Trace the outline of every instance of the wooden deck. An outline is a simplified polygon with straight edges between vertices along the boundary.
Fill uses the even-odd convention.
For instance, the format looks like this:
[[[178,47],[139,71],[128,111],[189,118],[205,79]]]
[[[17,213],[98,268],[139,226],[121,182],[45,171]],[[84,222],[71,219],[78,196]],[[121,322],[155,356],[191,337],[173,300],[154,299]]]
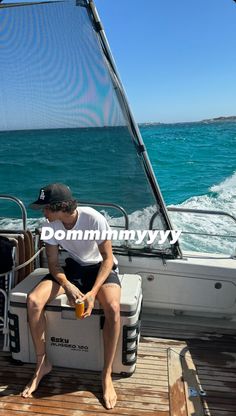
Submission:
[[[118,395],[118,400],[116,408],[108,411],[103,406],[99,373],[74,370],[64,368],[54,367],[52,373],[43,379],[37,391],[31,398],[25,399],[21,398],[19,394],[32,375],[34,367],[32,364],[16,365],[11,362],[10,353],[0,352],[0,415],[9,416],[36,416],[51,415],[66,416],[96,415],[101,416],[109,413],[114,415],[171,416],[236,416],[236,336],[229,331],[228,335],[223,336],[201,332],[198,337],[194,332],[182,331],[178,340],[176,336],[170,338],[172,329],[154,328],[153,332],[157,338],[142,336],[139,349],[137,368],[134,374],[128,378],[114,377],[114,382]],[[164,331],[166,338],[161,338]]]

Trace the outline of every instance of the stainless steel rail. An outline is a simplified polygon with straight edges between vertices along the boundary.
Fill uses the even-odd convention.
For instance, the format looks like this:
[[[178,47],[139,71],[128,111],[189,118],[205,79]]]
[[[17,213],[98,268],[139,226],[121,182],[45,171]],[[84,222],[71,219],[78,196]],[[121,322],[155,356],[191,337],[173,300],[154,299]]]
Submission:
[[[12,202],[14,202],[19,206],[21,210],[23,226],[23,230],[26,231],[27,229],[27,214],[26,209],[22,201],[19,199],[15,197],[5,194],[0,194],[0,200],[8,200]]]
[[[116,204],[103,202],[99,202],[81,201],[79,199],[79,205],[88,206],[97,206],[102,207],[113,208],[120,211],[122,214],[125,220],[125,229],[128,230],[129,228],[129,220],[128,215],[123,207],[120,206]],[[117,226],[116,226],[116,227],[120,228]]]
[[[236,223],[236,217],[228,213],[223,211],[213,210],[196,209],[186,208],[174,207],[170,207],[169,206],[168,211],[172,212],[189,213],[196,214],[209,215],[226,216],[230,218]],[[203,233],[193,232],[182,231],[183,234],[200,235],[220,237],[235,238],[236,238],[236,235],[220,234]],[[159,212],[155,212],[152,217],[149,224],[149,229],[152,231],[155,218],[158,216]]]
[[[211,215],[227,216],[231,218],[236,224],[236,217],[224,211],[212,210],[196,209],[184,208],[172,207],[168,207],[168,211],[177,212],[196,213]]]

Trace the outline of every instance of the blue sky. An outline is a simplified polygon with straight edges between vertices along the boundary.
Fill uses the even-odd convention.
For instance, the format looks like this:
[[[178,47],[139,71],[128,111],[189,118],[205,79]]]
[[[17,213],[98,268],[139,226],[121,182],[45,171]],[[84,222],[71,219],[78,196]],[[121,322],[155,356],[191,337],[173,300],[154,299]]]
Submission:
[[[198,120],[225,115],[236,115],[236,55],[235,50],[236,28],[236,4],[231,0],[147,0],[120,0],[113,1],[97,0],[96,5],[102,21],[134,114],[138,122],[154,121],[169,122]]]

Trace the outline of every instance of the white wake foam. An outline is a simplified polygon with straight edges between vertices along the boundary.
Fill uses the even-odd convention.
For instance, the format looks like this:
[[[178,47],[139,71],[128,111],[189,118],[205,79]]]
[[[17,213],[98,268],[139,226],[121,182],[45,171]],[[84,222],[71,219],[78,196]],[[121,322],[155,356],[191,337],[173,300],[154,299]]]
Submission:
[[[181,241],[184,249],[201,251],[202,250],[212,252],[222,253],[231,255],[235,255],[236,245],[236,238],[231,238],[232,235],[236,236],[236,223],[229,217],[217,215],[205,215],[185,213],[178,214],[170,212],[171,217],[176,227],[181,228],[183,231],[199,233],[219,234],[224,235],[228,238],[223,238],[212,236],[195,235],[195,236],[186,234],[182,236]],[[196,209],[200,209],[212,211],[223,211],[236,217],[236,172],[232,176],[227,178],[219,184],[212,186],[209,190],[209,194],[207,195],[195,196],[176,206],[177,207]]]
[[[229,191],[235,195],[236,197],[236,172],[233,172],[235,173],[231,176],[227,178],[219,184],[217,185],[213,185],[210,189],[210,191],[219,193],[221,192],[225,193]]]
[[[199,234],[182,234],[180,238],[181,247],[185,250],[201,251],[215,253],[221,253],[231,255],[235,255],[236,251],[236,238],[229,237],[233,235],[236,236],[236,223],[228,217],[216,215],[205,215],[185,213],[176,213],[170,212],[170,216],[173,224],[173,228],[185,232]],[[185,208],[224,211],[232,215],[236,216],[236,172],[230,177],[220,183],[212,186],[209,190],[209,194],[191,197],[181,204],[171,206]],[[134,230],[140,229],[144,230],[149,228],[149,221],[155,211],[155,206],[151,206],[142,210],[138,210],[129,215],[129,229]],[[22,229],[22,221],[14,219],[0,219],[0,229]],[[117,226],[124,226],[124,217],[112,218],[104,212],[110,224]],[[42,224],[43,218],[39,219],[29,218],[27,224],[29,229],[33,230]],[[160,219],[156,218],[154,226],[155,229],[162,229]],[[214,236],[216,234],[220,234],[226,236],[226,238]],[[206,233],[211,234],[211,236],[201,235]]]
[[[16,230],[14,231],[21,230],[22,232],[23,228],[23,224],[21,219],[9,218],[0,218],[0,229],[3,230]],[[39,228],[44,220],[43,218],[38,218],[40,219],[34,218],[28,218],[27,221],[27,229],[33,231],[37,228]]]

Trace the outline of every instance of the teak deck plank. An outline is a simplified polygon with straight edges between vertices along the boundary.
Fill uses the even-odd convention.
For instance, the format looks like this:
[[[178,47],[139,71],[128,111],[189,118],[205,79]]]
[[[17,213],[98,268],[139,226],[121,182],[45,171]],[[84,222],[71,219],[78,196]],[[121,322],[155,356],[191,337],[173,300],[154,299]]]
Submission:
[[[194,382],[198,380],[199,386],[203,388],[206,393],[206,397],[201,397],[201,400],[205,415],[216,416],[236,416],[236,334],[234,329],[227,329],[223,331],[224,335],[219,332],[216,328],[211,329],[204,327],[185,325],[168,325],[158,322],[143,321],[143,329],[142,333],[151,340],[155,340],[161,348],[168,347],[180,354],[184,356],[185,352],[184,348],[188,348],[196,373],[192,380]],[[182,361],[182,374],[185,380],[184,366]],[[199,415],[196,409],[194,409],[193,415]],[[185,391],[187,401],[188,391]]]
[[[167,376],[167,349],[159,348],[156,343],[152,349],[148,342],[140,347],[140,355],[138,359],[137,370],[131,377],[123,378],[114,374],[114,382],[118,395],[118,400],[116,408],[108,411],[104,407],[102,402],[101,379],[101,373],[57,367],[53,369],[52,373],[43,379],[37,391],[30,398],[24,399],[19,394],[32,376],[34,368],[34,364],[25,364],[21,366],[14,365],[10,360],[10,355],[4,352],[0,353],[0,414],[4,411],[4,415],[19,416],[42,415],[61,416],[66,414],[70,416],[90,415],[104,415],[109,412],[115,415],[170,416],[169,409],[169,400]]]
[[[179,354],[176,354],[171,348],[168,351],[169,386],[170,408],[170,412],[171,416],[188,416],[187,412],[187,408],[185,394],[184,383],[182,375],[182,369],[181,362]]]
[[[184,381],[186,401],[187,407],[187,412],[188,416],[194,415],[194,413],[199,416],[205,416],[204,405],[201,395],[198,395],[195,396],[190,394],[191,389],[197,392],[203,391],[203,388],[196,370],[196,368],[191,355],[187,349],[186,349],[181,352],[181,361]]]
[[[164,333],[170,338],[161,338],[161,328],[155,327],[153,331],[157,337],[150,337],[141,338],[136,372],[130,377],[124,378],[114,375],[114,382],[118,395],[118,400],[116,408],[108,411],[103,407],[100,377],[100,373],[59,367],[55,367],[50,375],[44,378],[37,391],[31,398],[23,399],[19,394],[34,372],[34,364],[15,365],[11,362],[9,353],[0,352],[0,416],[61,416],[66,414],[70,416],[104,416],[109,413],[119,416],[123,415],[152,416],[187,416],[191,415],[212,416],[236,416],[236,335],[228,333],[225,337],[201,330],[200,339],[193,335],[189,340],[187,331],[184,339],[177,339],[177,329],[172,332],[171,328]],[[189,398],[189,387],[202,388],[206,393],[206,397]],[[181,335],[185,330],[181,328]],[[191,334],[196,332],[192,329]]]

